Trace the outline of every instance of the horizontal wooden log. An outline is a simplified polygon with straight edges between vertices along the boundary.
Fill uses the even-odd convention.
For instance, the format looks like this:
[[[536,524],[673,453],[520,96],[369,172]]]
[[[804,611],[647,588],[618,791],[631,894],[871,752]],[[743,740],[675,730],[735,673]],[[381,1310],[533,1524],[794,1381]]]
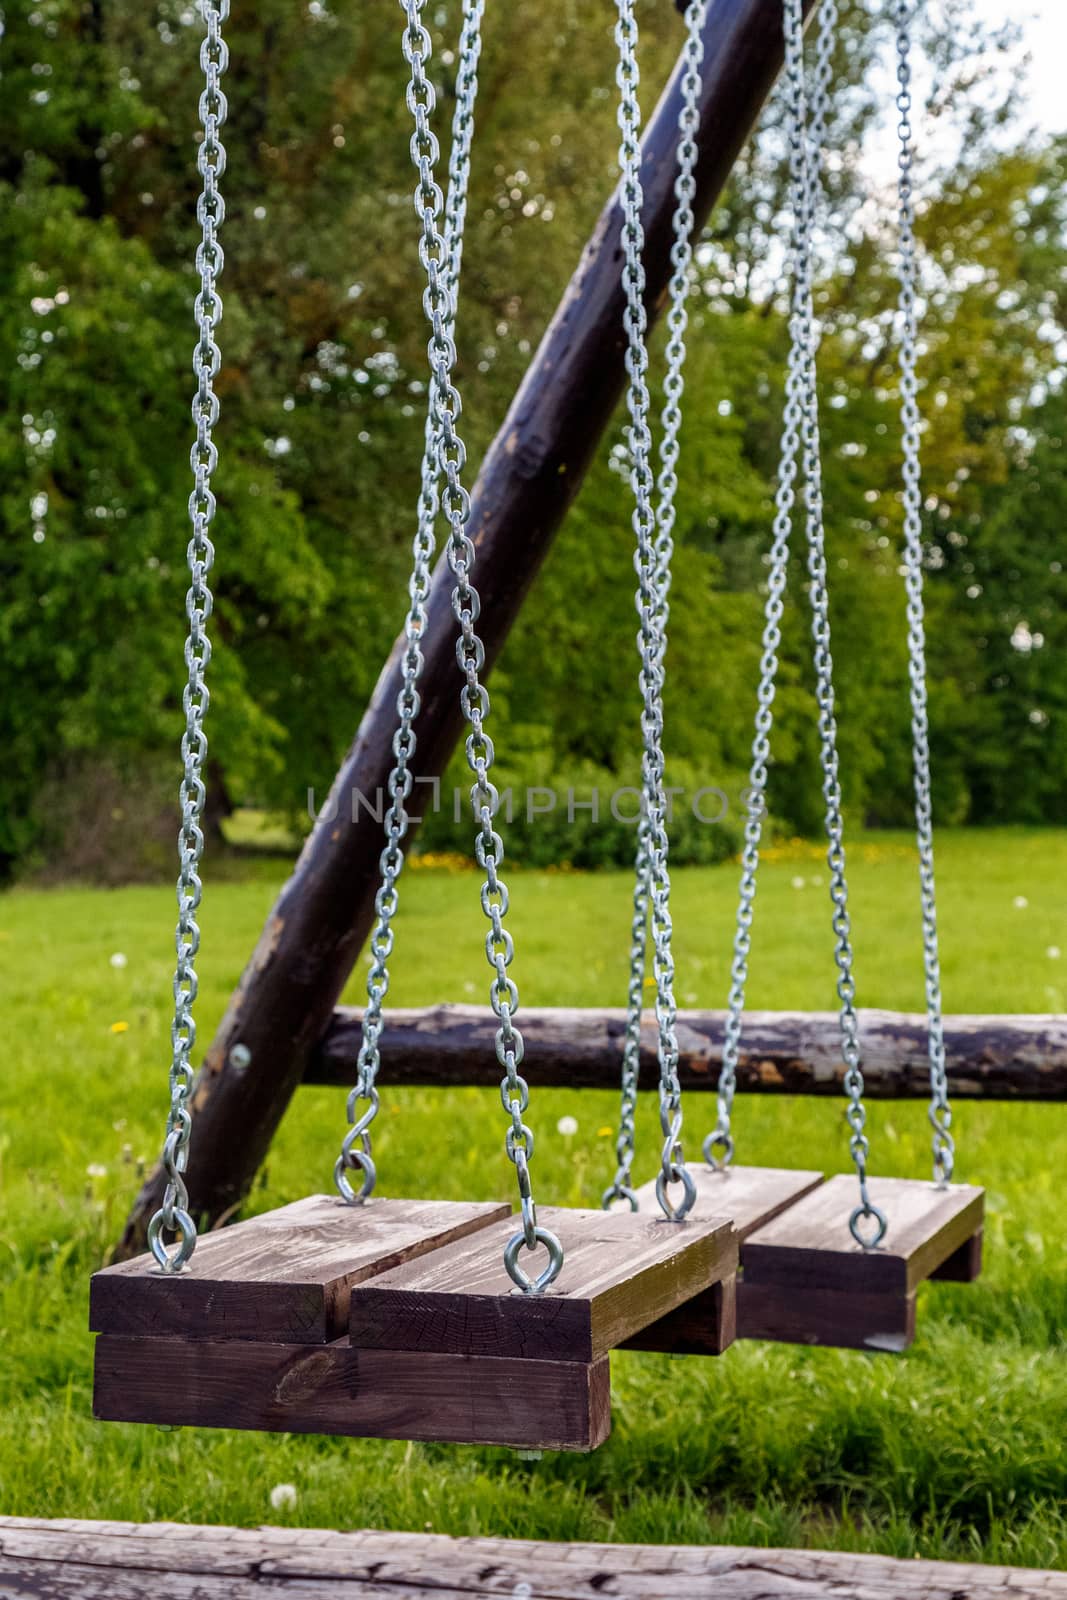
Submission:
[[[269,1600],[329,1594],[331,1600],[456,1600],[470,1596],[501,1597],[523,1594],[531,1600],[586,1600],[597,1593],[628,1600],[785,1600],[962,1600],[1067,1600],[1067,1573],[839,1553],[751,1548],[572,1544],[370,1531],[346,1533],[322,1530],[34,1520],[0,1517],[0,1594],[24,1600],[143,1600]]]
[[[960,1015],[945,1018],[946,1065],[951,1095],[956,1098],[1059,1102],[1067,1100],[1067,1015]],[[381,1043],[383,1078],[386,1084],[433,1085],[462,1084],[497,1086],[501,1074],[494,1052],[495,1021],[486,1007],[441,1004],[433,1008],[389,1010]],[[737,1083],[741,1092],[836,1095],[842,1092],[843,1071],[836,1013],[752,1012],[745,1019]],[[525,1043],[524,1074],[533,1084],[585,1088],[618,1087],[625,1022],[623,1010],[546,1008],[524,1010],[520,1019]],[[922,1099],[929,1093],[926,1021],[924,1016],[865,1008],[859,1015],[866,1092],[870,1098]],[[705,1010],[679,1012],[680,1075],[684,1089],[714,1090],[720,1068],[725,1013]],[[351,1086],[359,1045],[361,1011],[340,1007],[304,1078],[307,1083]],[[655,1020],[650,1012],[643,1020],[640,1085],[651,1090],[657,1081]]]

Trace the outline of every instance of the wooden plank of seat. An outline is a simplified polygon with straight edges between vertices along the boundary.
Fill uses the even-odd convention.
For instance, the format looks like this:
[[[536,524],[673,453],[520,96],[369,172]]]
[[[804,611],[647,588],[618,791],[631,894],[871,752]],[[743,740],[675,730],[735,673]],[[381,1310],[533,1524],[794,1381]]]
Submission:
[[[867,1294],[860,1292],[810,1289],[783,1291],[779,1286],[749,1282],[744,1276],[737,1286],[737,1334],[740,1338],[896,1353],[901,1353],[914,1341],[916,1294]]]
[[[255,1528],[14,1518],[0,1517],[0,1593],[32,1600],[143,1600],[149,1593],[157,1600],[306,1600],[313,1596],[341,1600],[474,1600],[525,1594],[532,1600],[589,1600],[598,1593],[624,1600],[840,1600],[1060,1600],[1067,1600],[1067,1573],[837,1552],[744,1547],[572,1543],[385,1531],[268,1527]]]
[[[104,1334],[96,1341],[94,1415],[103,1420],[510,1446],[534,1449],[590,1451],[610,1432],[610,1362],[551,1361],[406,1351],[357,1349],[344,1339],[324,1345],[173,1338],[150,1339]]]
[[[752,1232],[821,1184],[823,1175],[816,1171],[732,1166],[721,1172],[696,1164],[689,1168],[698,1192],[692,1216],[728,1216],[737,1234],[743,1262],[745,1241]],[[625,1348],[705,1355],[720,1355],[738,1336],[749,1337],[740,1318],[741,1303],[736,1281],[716,1283],[626,1341]],[[654,1179],[636,1191],[641,1213],[658,1213]]]
[[[381,1199],[350,1207],[337,1196],[312,1196],[200,1238],[190,1267],[177,1274],[164,1274],[147,1253],[94,1273],[90,1287],[90,1329],[95,1332],[146,1337],[179,1336],[323,1344],[346,1333],[350,1287],[368,1276],[455,1241],[509,1216],[504,1204]]]
[[[751,1233],[814,1190],[824,1181],[820,1171],[759,1167],[731,1166],[723,1171],[715,1171],[702,1163],[689,1168],[698,1195],[690,1216],[729,1218],[742,1245]],[[637,1189],[636,1194],[641,1214],[659,1215],[654,1179]]]
[[[865,1251],[854,1242],[847,1224],[858,1197],[856,1178],[852,1174],[835,1176],[747,1238],[744,1253],[744,1283],[761,1283],[792,1291],[809,1290],[908,1295],[982,1229],[984,1190],[966,1185],[951,1185],[943,1189],[928,1181],[872,1177],[868,1185],[872,1202],[883,1210],[889,1222],[885,1240],[877,1250]]]
[[[544,1296],[515,1293],[501,1261],[504,1244],[518,1226],[514,1220],[484,1229],[480,1233],[352,1289],[350,1337],[359,1348],[398,1349],[594,1361],[714,1283],[736,1275],[737,1239],[729,1221],[687,1219],[679,1224],[638,1214],[543,1208],[538,1222],[558,1234],[567,1254],[561,1275]],[[540,1270],[544,1254],[539,1252],[533,1270]]]

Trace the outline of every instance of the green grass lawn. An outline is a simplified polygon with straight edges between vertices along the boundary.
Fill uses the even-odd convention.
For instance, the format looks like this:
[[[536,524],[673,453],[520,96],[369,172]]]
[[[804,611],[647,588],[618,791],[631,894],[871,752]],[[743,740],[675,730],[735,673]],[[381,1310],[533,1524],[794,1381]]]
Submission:
[[[904,1358],[740,1343],[717,1361],[631,1354],[613,1358],[614,1435],[594,1456],[522,1462],[506,1451],[104,1425],[90,1420],[91,1340],[86,1330],[87,1278],[118,1231],[142,1169],[158,1149],[165,1109],[174,900],[166,889],[15,891],[0,902],[0,985],[4,998],[4,1058],[0,1071],[0,1509],[10,1514],[403,1528],[561,1538],[810,1545],[1067,1567],[1067,1235],[1062,1174],[1067,1166],[1067,1108],[963,1104],[958,1112],[959,1176],[988,1186],[987,1273],[976,1286],[939,1285],[921,1291],[919,1338]],[[946,1004],[950,1010],[1062,1011],[1067,993],[1067,834],[1018,831],[945,833],[939,851]],[[514,970],[525,1004],[620,1004],[624,998],[629,886],[624,875],[524,874],[513,877]],[[384,1193],[479,1198],[510,1197],[512,1172],[502,1152],[505,1119],[494,1091],[391,1091],[386,1082],[374,1146]],[[771,852],[761,884],[750,1000],[754,1006],[831,1008],[834,997],[825,868],[818,849],[801,844]],[[482,919],[473,875],[421,869],[404,879],[392,1000],[401,1005],[486,997]],[[901,835],[859,840],[851,853],[860,1004],[921,1009],[914,853]],[[614,1094],[540,1091],[532,1084],[535,1191],[543,1201],[594,1204],[610,1172]],[[208,1038],[263,921],[285,867],[258,861],[243,882],[208,870],[199,1016]],[[718,1007],[725,998],[736,867],[680,872],[676,892],[679,1003]],[[847,1169],[846,1129],[838,1103],[745,1098],[737,1109],[739,1160]],[[337,1090],[300,1091],[250,1204],[258,1210],[328,1186],[345,1107]],[[924,1177],[929,1165],[923,1106],[881,1104],[871,1108],[872,1169]],[[689,1098],[687,1151],[696,1155],[712,1103]],[[654,1172],[653,1110],[643,1107],[641,1177]],[[282,1482],[296,1487],[295,1507],[272,1511],[269,1491]],[[570,1139],[555,1130],[565,1112],[580,1124]]]

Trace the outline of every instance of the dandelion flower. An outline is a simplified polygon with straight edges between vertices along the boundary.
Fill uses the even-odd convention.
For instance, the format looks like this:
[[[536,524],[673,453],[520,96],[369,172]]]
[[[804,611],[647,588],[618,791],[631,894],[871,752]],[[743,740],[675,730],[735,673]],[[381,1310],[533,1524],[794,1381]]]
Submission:
[[[112,968],[118,970],[124,969],[128,963],[128,957],[122,952],[114,952],[109,959],[109,963]]]
[[[804,877],[800,876],[794,876],[791,880],[791,884],[793,888],[798,890],[804,888],[806,881]]]
[[[96,1163],[91,1163],[86,1168],[86,1175],[92,1179],[103,1179],[107,1177],[108,1170],[106,1166]]]
[[[129,1028],[129,1023],[123,1019],[110,1024],[110,1032],[117,1035],[125,1033]]]
[[[1016,895],[1013,900],[1013,904],[1014,908],[1019,910],[1026,909],[1029,903],[1027,897],[1023,895]]]
[[[1047,949],[1046,953],[1048,958],[1052,960],[1060,959],[1061,951],[1059,947],[1051,944]]]
[[[614,1131],[613,1127],[609,1125],[605,1125],[598,1128],[597,1133],[598,1138],[610,1137]]]
[[[271,1489],[269,1497],[271,1507],[275,1510],[290,1509],[296,1506],[298,1498],[296,1487],[288,1483],[278,1483]]]
[[[573,1137],[578,1131],[579,1126],[577,1120],[571,1115],[564,1115],[557,1121],[557,1130],[563,1137]]]

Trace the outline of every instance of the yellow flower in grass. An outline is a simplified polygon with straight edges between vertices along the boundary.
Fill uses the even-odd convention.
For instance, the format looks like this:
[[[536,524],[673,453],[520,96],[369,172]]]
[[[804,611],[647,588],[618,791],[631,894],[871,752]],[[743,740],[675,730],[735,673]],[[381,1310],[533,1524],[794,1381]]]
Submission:
[[[129,1023],[123,1019],[110,1024],[110,1032],[117,1035],[125,1033],[129,1028]]]

